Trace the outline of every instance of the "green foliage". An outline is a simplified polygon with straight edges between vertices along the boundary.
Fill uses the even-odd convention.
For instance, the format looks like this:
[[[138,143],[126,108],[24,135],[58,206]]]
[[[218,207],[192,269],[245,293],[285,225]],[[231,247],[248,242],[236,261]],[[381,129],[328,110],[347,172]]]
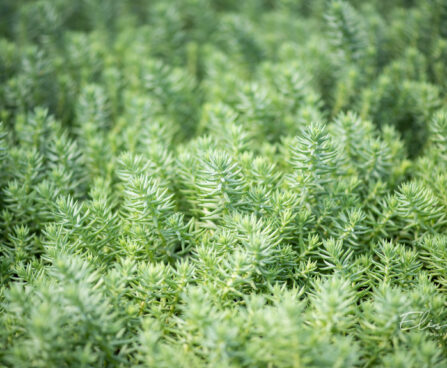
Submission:
[[[82,0],[0,1],[0,367],[207,367],[447,367],[447,102],[447,8],[445,1],[275,0]]]

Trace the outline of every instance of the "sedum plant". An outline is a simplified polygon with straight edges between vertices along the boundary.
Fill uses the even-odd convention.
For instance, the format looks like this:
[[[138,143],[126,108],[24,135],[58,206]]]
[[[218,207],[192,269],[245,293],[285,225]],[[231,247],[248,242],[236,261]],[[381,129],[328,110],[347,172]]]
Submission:
[[[0,367],[203,367],[264,368],[391,367],[447,367],[447,74],[447,8],[445,1],[329,0],[153,0],[45,0],[27,1],[0,1]]]

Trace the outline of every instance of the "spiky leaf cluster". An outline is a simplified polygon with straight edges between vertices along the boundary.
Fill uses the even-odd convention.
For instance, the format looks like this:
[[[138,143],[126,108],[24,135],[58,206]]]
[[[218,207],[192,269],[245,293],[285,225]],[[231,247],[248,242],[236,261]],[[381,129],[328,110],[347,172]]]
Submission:
[[[447,8],[445,1],[333,0],[82,0],[1,0],[0,5],[0,367],[222,367],[316,367],[447,367],[447,72]]]

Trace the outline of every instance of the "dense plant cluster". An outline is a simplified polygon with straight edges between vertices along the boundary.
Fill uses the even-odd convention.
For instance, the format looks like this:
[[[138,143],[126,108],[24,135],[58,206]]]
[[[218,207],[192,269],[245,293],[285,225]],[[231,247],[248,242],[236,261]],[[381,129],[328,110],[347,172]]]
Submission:
[[[0,313],[0,367],[447,367],[447,3],[443,0],[295,0],[79,0],[4,0],[0,1]]]

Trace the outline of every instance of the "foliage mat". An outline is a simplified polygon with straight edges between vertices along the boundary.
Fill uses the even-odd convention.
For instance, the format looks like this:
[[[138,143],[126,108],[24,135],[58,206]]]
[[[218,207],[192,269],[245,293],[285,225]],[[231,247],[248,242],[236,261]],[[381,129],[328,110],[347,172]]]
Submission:
[[[0,294],[0,367],[103,367],[235,367],[375,367],[410,368],[447,367],[447,2],[443,0],[78,0],[0,0]]]

